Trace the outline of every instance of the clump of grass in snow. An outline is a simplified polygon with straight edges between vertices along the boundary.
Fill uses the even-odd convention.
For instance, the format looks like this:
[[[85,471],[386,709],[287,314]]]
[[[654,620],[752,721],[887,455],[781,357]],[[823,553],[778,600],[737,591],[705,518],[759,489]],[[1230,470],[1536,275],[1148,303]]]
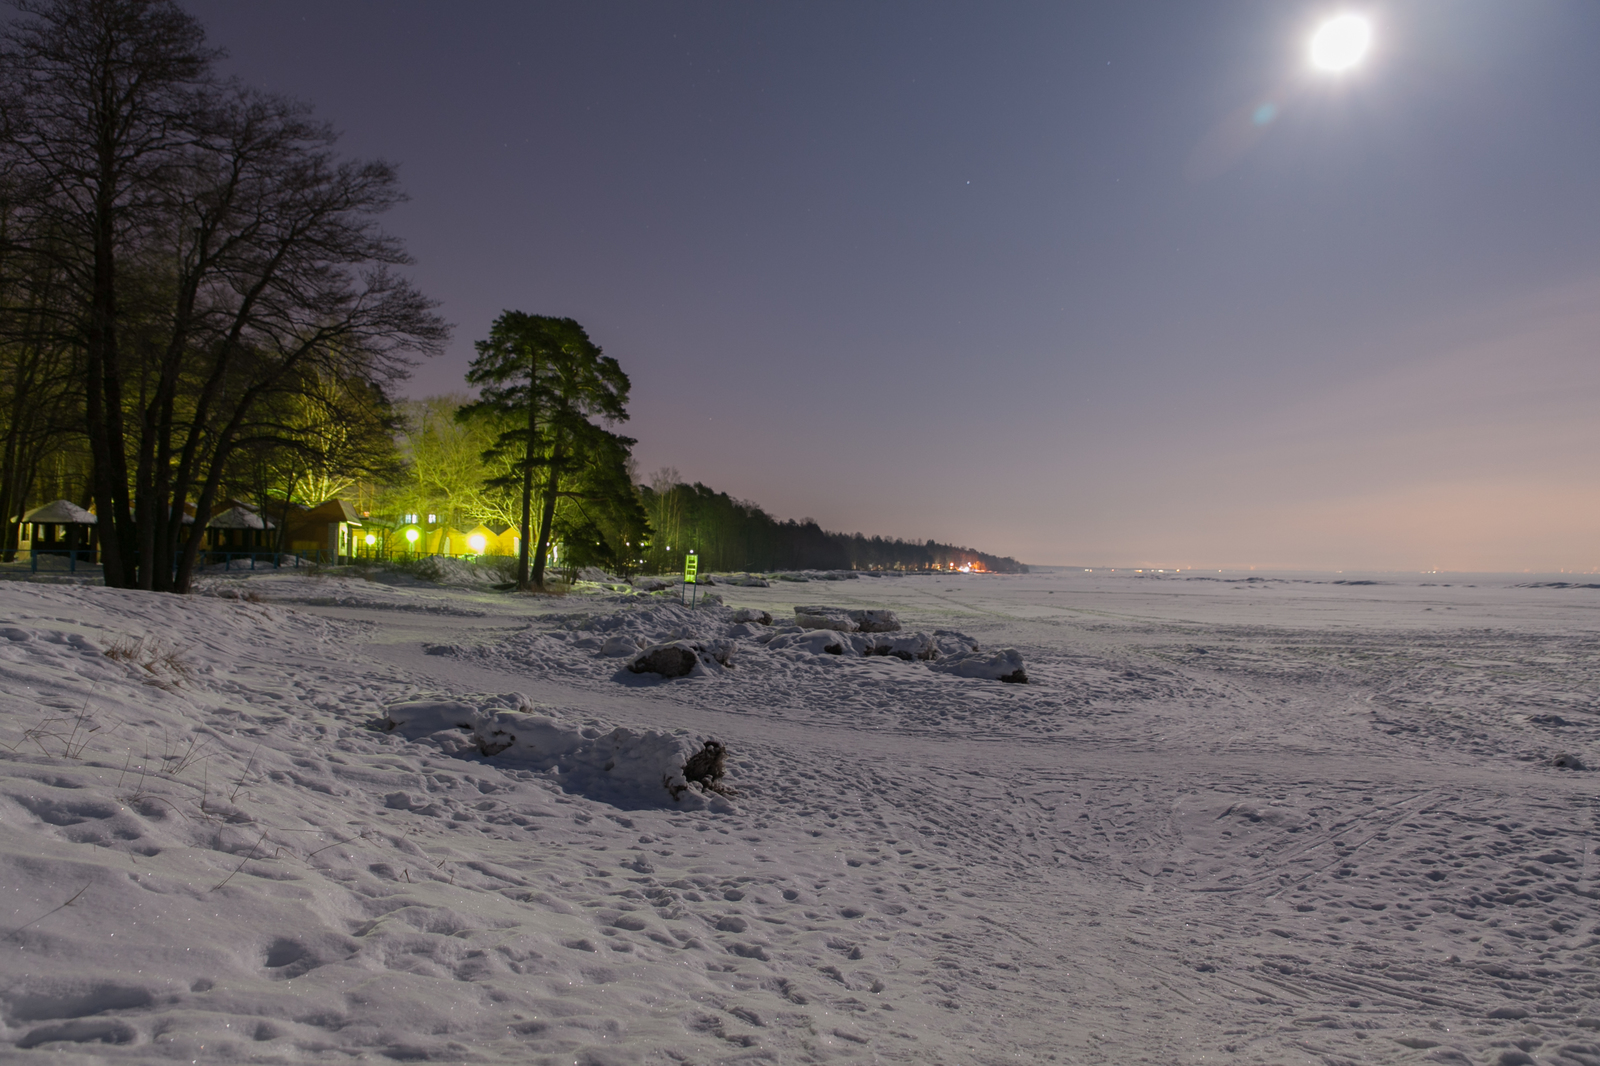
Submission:
[[[47,755],[57,755],[70,759],[79,759],[94,733],[98,732],[101,727],[89,718],[86,704],[75,716],[47,718],[23,733],[22,742],[30,741],[35,744]],[[47,741],[59,746],[59,752],[53,752]]]
[[[148,635],[137,638],[123,637],[113,643],[102,652],[107,658],[140,668],[149,673],[156,684],[174,684],[192,679],[193,671],[189,664],[180,657],[179,649],[167,644],[157,637]]]

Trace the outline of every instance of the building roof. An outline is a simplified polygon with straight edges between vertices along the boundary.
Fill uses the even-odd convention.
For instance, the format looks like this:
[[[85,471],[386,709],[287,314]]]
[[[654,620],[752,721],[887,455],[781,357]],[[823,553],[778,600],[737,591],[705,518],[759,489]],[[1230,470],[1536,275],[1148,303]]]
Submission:
[[[42,506],[24,515],[22,521],[28,523],[93,525],[97,523],[97,516],[65,499],[59,499]]]
[[[207,524],[210,528],[229,529],[250,529],[259,530],[276,528],[275,523],[264,518],[252,509],[241,505],[236,505],[213,516]]]
[[[337,498],[326,501],[299,516],[301,520],[344,522],[357,526],[361,525],[360,517],[346,501]]]

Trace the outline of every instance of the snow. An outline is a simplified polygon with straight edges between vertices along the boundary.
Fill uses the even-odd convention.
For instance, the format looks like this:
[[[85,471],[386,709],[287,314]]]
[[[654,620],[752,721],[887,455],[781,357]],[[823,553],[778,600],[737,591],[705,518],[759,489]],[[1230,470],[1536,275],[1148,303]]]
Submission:
[[[594,590],[547,598],[496,592],[475,571],[438,577],[282,570],[207,576],[191,598],[26,581],[0,581],[0,1042],[0,1058],[70,1062],[436,1061],[503,1063],[929,1062],[1586,1063],[1600,1059],[1594,792],[1600,685],[1600,590],[1529,577],[1037,574],[921,576],[833,584],[827,596],[841,611],[893,610],[904,628],[881,634],[760,624],[761,614],[789,619],[805,587],[727,585],[728,606],[690,610],[676,594]],[[675,642],[728,652],[676,680],[626,669],[640,647]],[[727,744],[731,797],[683,785],[682,762],[711,737]],[[1026,685],[939,669],[1011,649],[1026,663]],[[885,642],[931,659],[863,651]]]
[[[93,513],[64,499],[59,499],[34,510],[21,517],[24,523],[57,524],[96,524],[97,520]]]

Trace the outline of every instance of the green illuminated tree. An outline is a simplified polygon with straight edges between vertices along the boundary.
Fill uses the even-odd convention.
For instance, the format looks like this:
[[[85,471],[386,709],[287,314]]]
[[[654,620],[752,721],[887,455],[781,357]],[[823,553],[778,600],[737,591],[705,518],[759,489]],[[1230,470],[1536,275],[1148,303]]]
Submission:
[[[460,418],[495,416],[504,427],[484,455],[486,462],[504,465],[508,473],[491,481],[491,487],[516,488],[520,493],[520,545],[517,580],[520,588],[541,588],[559,501],[595,495],[579,483],[617,483],[618,478],[599,478],[592,473],[597,463],[623,471],[620,482],[631,496],[632,484],[625,471],[631,439],[614,435],[597,424],[625,422],[630,381],[613,357],[606,356],[574,319],[506,311],[493,322],[488,339],[476,343],[477,356],[469,368],[466,381],[480,388],[480,400],[461,409]],[[536,537],[534,505],[537,485],[539,501]]]

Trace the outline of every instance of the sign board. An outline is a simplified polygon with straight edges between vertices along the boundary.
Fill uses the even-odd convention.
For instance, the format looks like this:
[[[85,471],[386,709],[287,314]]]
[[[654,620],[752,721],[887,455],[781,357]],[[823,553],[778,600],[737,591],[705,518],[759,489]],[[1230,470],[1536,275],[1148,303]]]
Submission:
[[[696,583],[696,579],[698,563],[697,555],[692,552],[686,555],[685,561],[684,578],[685,582],[691,584]]]

